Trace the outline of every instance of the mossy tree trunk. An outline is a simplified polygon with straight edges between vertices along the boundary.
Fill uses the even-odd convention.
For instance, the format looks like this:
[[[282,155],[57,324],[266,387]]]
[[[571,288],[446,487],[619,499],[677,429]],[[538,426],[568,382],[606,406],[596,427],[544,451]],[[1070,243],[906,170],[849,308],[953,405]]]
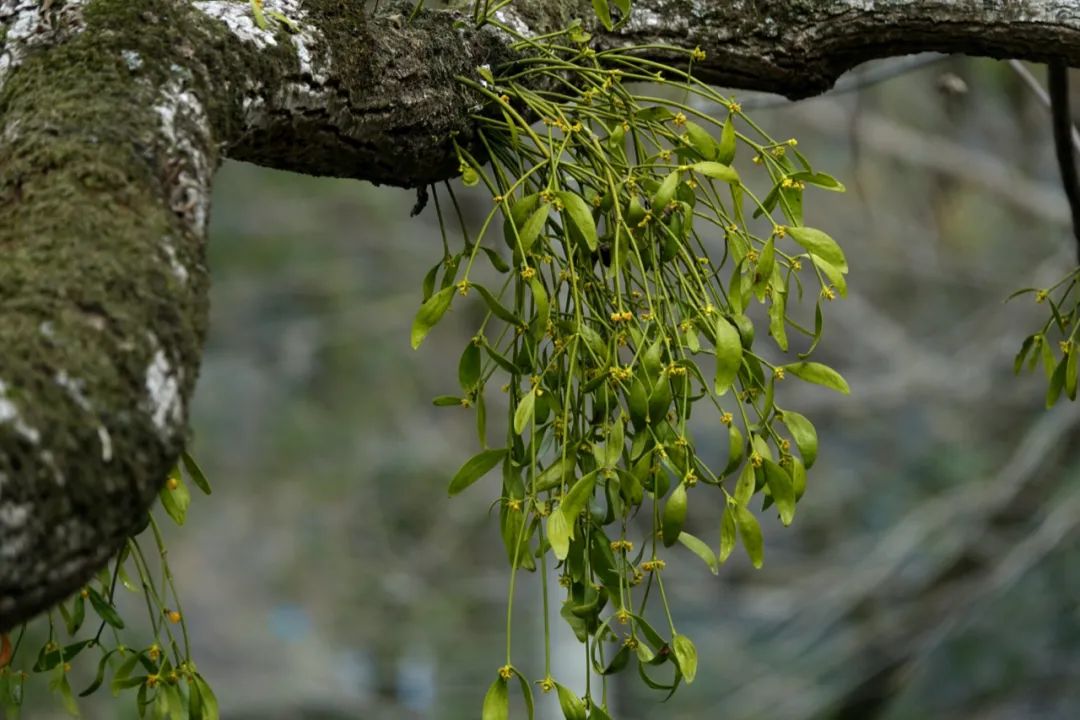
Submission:
[[[258,28],[247,0],[0,0],[0,398],[0,632],[15,627],[76,590],[136,531],[185,441],[188,406],[198,371],[207,315],[206,231],[212,175],[223,156],[278,168],[416,188],[457,174],[453,142],[471,144],[473,115],[484,106],[454,78],[515,61],[507,35],[448,11],[423,11],[411,20],[404,5],[370,18],[359,0],[265,0],[265,9],[289,19]],[[568,0],[515,0],[498,18],[521,33],[542,33],[578,16],[586,21],[599,49],[631,43],[701,46],[708,58],[696,70],[712,82],[800,97],[824,91],[845,70],[867,59],[925,50],[1080,62],[1080,1],[823,0],[736,2],[721,0],[641,0],[621,29],[607,33],[590,21],[591,3]],[[653,50],[657,60],[678,62],[676,55]]]

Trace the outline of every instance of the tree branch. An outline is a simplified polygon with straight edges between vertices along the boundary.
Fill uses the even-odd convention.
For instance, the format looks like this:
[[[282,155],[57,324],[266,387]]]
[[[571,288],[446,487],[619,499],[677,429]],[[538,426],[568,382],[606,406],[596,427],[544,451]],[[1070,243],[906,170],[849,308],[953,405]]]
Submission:
[[[140,524],[184,442],[188,404],[197,374],[206,321],[207,283],[204,248],[212,174],[223,156],[295,171],[417,188],[457,174],[454,143],[471,144],[481,100],[454,79],[485,65],[503,68],[517,59],[510,34],[491,26],[479,29],[450,11],[422,11],[411,23],[406,9],[372,18],[356,0],[264,0],[270,25],[257,28],[246,0],[0,0],[0,244],[6,255],[0,271],[0,510],[0,632],[13,627],[78,589]],[[644,43],[655,60],[682,62],[687,57],[658,45],[704,48],[708,58],[695,69],[709,82],[803,97],[823,91],[844,71],[866,60],[924,50],[1080,63],[1080,1],[822,0],[818,2],[639,0],[628,22],[608,33],[590,24],[598,50]],[[498,15],[502,24],[526,36],[560,27],[573,17],[593,18],[590,2],[517,0]]]

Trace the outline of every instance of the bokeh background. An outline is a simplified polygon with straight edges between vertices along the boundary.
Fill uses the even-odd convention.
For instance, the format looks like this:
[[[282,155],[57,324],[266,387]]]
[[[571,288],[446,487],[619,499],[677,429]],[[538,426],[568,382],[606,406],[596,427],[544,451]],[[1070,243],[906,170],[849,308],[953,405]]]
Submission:
[[[715,578],[689,553],[675,551],[665,574],[681,631],[695,639],[701,656],[698,680],[664,704],[631,673],[614,678],[609,697],[617,720],[876,718],[1072,719],[1080,714],[1080,408],[1068,403],[1045,412],[1043,377],[1012,375],[1012,355],[1045,316],[1029,297],[1003,304],[1010,291],[1057,281],[1076,261],[1053,155],[1047,109],[1008,63],[956,58],[923,59],[893,78],[896,61],[865,66],[843,81],[862,88],[793,104],[739,93],[757,121],[778,138],[794,136],[813,163],[847,183],[846,195],[807,190],[807,224],[825,228],[844,245],[852,268],[849,299],[830,304],[821,357],[841,369],[854,389],[850,399],[810,386],[785,388],[819,427],[822,451],[792,528],[765,512],[766,564],[755,572],[739,549]],[[456,390],[456,362],[479,317],[479,300],[460,302],[417,353],[409,349],[409,329],[425,272],[441,255],[433,207],[410,220],[413,193],[342,180],[317,179],[228,163],[216,177],[212,230],[213,318],[193,413],[193,450],[216,489],[212,498],[195,496],[186,528],[169,530],[171,564],[180,584],[200,670],[214,683],[225,719],[473,720],[502,656],[508,571],[489,503],[497,492],[493,477],[449,501],[445,483],[476,447],[472,411],[432,407],[431,397]],[[516,602],[515,663],[541,677],[539,583],[525,575]],[[580,691],[585,657],[572,635],[555,638],[555,676]],[[134,718],[133,702],[104,694],[82,705],[84,718]],[[25,718],[60,718],[59,706],[37,681]],[[691,509],[690,531],[718,543],[717,517]],[[491,205],[486,193],[463,193],[464,209],[475,220]],[[549,699],[540,706],[541,719],[560,717]]]

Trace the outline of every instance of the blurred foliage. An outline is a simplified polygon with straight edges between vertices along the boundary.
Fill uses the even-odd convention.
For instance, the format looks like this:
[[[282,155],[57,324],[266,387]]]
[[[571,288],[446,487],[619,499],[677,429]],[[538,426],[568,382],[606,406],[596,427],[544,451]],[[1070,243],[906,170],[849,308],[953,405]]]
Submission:
[[[1044,321],[1046,307],[1027,297],[1002,304],[1016,287],[1049,287],[1073,264],[1065,205],[1057,184],[1045,111],[1004,64],[950,60],[878,86],[768,111],[750,110],[765,127],[783,127],[848,184],[848,196],[825,197],[806,222],[828,226],[859,271],[845,303],[834,305],[832,339],[819,350],[850,380],[854,399],[841,405],[817,391],[798,398],[818,426],[823,452],[793,528],[764,524],[770,561],[758,572],[736,554],[717,579],[701,573],[697,558],[671,559],[665,577],[683,607],[676,621],[695,637],[704,678],[664,706],[665,717],[902,718],[1072,718],[1080,714],[1080,550],[1079,415],[1071,402],[1045,412],[1043,378],[1012,377],[1013,359],[1027,329]],[[476,701],[490,682],[490,658],[501,650],[504,548],[484,510],[445,500],[445,485],[473,440],[474,425],[465,413],[430,406],[430,398],[456,388],[458,353],[481,318],[470,304],[450,312],[419,355],[408,350],[408,328],[420,299],[415,289],[440,241],[432,212],[410,221],[411,194],[343,181],[305,178],[230,163],[217,175],[210,259],[215,279],[211,332],[196,400],[194,451],[215,487],[213,502],[198,502],[182,532],[164,529],[201,672],[213,680],[225,718],[476,718]],[[617,682],[610,698],[618,718],[656,717],[655,699]],[[540,636],[538,607],[522,594],[515,626],[521,639]],[[59,717],[55,699],[36,687],[26,717]],[[83,706],[84,718],[112,718],[129,711],[106,697]],[[575,638],[556,638],[555,663],[585,664]],[[937,81],[946,70],[966,80],[967,94],[941,94]],[[481,221],[491,199],[462,194],[469,222]],[[522,668],[538,675],[542,650],[521,646]],[[716,530],[690,517],[687,530],[709,538]],[[492,497],[495,481],[480,481]]]

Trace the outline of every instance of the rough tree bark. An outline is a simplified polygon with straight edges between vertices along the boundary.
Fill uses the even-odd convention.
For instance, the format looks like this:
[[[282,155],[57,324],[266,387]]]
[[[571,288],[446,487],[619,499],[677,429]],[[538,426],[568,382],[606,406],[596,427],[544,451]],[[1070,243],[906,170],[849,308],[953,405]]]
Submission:
[[[453,11],[425,10],[410,21],[404,5],[370,17],[360,0],[265,0],[266,11],[279,12],[296,25],[255,26],[247,0],[0,0],[0,365],[0,632],[11,629],[77,590],[145,521],[147,509],[184,444],[188,406],[198,370],[207,314],[206,231],[212,175],[223,156],[290,170],[413,188],[453,176],[458,169],[451,138],[468,144],[480,100],[457,84],[454,77],[515,61],[507,35],[489,26],[479,30]],[[638,0],[629,20],[613,33],[594,26],[591,4],[580,0],[517,0],[499,13],[501,22],[525,34],[543,33],[579,16],[594,34],[598,49],[638,43],[701,47],[709,58],[696,71],[714,83],[802,97],[822,92],[845,70],[871,59],[925,50],[1080,63],[1080,0]],[[672,52],[652,51],[657,60],[678,60]]]

